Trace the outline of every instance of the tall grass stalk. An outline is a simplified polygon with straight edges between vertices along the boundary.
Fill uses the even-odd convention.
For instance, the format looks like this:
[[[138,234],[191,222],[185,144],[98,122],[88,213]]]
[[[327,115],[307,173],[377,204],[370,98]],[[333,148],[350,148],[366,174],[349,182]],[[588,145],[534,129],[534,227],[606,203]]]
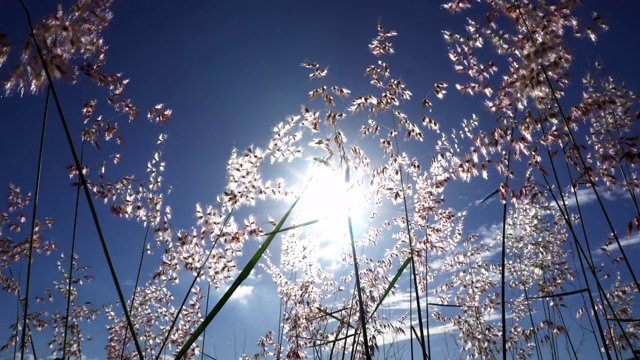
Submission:
[[[403,192],[402,200],[405,219],[406,230],[408,239],[410,264],[411,266],[410,283],[413,279],[413,283],[409,285],[409,291],[414,290],[415,294],[415,300],[418,319],[419,331],[419,337],[415,330],[413,332],[416,336],[421,348],[422,359],[425,360],[430,358],[431,354],[427,352],[424,333],[424,327],[420,302],[420,297],[417,277],[417,273],[415,265],[414,246],[412,232],[410,226],[410,219],[408,207],[405,190],[404,172],[400,163],[398,165],[398,169],[400,182],[400,186]],[[396,156],[400,156],[399,142],[397,134],[398,132],[395,114],[392,118],[392,122],[394,133],[395,148]],[[411,357],[413,360],[413,345],[411,342]],[[413,329],[412,318],[410,315],[410,321],[411,327]],[[425,242],[425,253],[428,252]],[[410,312],[412,308],[413,303],[410,304]],[[427,298],[429,294],[425,292]]]
[[[209,313],[209,307],[210,291],[211,285],[207,283],[207,293],[206,298],[205,313]],[[201,356],[201,360],[203,360],[203,359],[205,355],[206,335],[206,330],[205,330],[202,335],[202,343]]]
[[[69,259],[68,278],[66,302],[66,308],[63,341],[63,351],[62,358],[67,359],[67,338],[69,321],[69,317],[71,305],[73,273],[75,262],[75,250],[77,230],[78,213],[80,197],[80,188],[77,188],[76,191],[74,209],[74,221],[73,219],[71,246]],[[81,147],[80,162],[83,163],[85,142],[83,139]]]
[[[356,289],[359,311],[360,326],[362,333],[364,345],[365,356],[367,360],[371,360],[372,359],[370,350],[366,324],[366,314],[363,301],[362,292],[359,273],[359,269],[353,231],[352,219],[350,214],[348,214],[348,227],[353,260],[353,264],[356,283]],[[348,182],[348,179],[345,180]]]
[[[168,329],[157,353],[155,359],[158,360],[162,354],[162,350],[164,349],[177,322],[184,307],[188,300],[190,294],[196,283],[200,277],[211,255],[215,249],[218,242],[222,234],[218,233],[209,251],[200,265],[190,285],[186,291],[182,301],[176,312],[176,313]],[[231,211],[226,215],[220,230],[224,229],[227,224],[231,218],[233,212]]]
[[[621,244],[612,222],[602,200],[600,193],[597,188],[597,186],[590,173],[590,168],[587,164],[580,147],[576,139],[559,100],[548,73],[546,66],[542,64],[540,66],[554,102],[557,108],[571,142],[574,150],[578,156],[586,179],[590,186],[594,194],[608,226],[621,253],[623,259],[634,282],[636,288],[640,291],[640,283],[637,278],[633,269],[630,264],[627,256]],[[520,16],[530,39],[534,44],[538,45],[532,34],[526,19],[523,14],[519,1],[515,1]]]
[[[506,256],[507,252],[506,243],[506,236],[507,216],[509,197],[509,184],[511,161],[511,148],[509,148],[507,159],[507,163],[505,179],[503,183],[504,189],[501,193],[501,199],[503,203],[502,210],[502,224],[501,259],[501,316],[502,338],[502,356],[503,360],[507,360],[507,335],[506,312]],[[513,139],[514,129],[515,125],[512,125],[510,133],[510,139]],[[514,111],[514,122],[516,116]]]
[[[245,266],[238,276],[218,301],[211,311],[207,315],[200,325],[196,328],[192,334],[185,342],[176,355],[175,360],[182,359],[189,349],[205,330],[217,315],[240,285],[244,282],[263,255],[288,218],[300,199],[301,194],[288,209],[276,225],[270,235],[265,239],[263,243]]]
[[[144,237],[137,269],[135,283],[134,281],[133,292],[130,303],[130,313],[133,313],[134,309],[140,276],[145,255],[150,225],[151,224],[147,224]],[[125,329],[125,332],[121,348],[121,358],[124,358],[124,353],[126,349],[126,345],[128,334],[128,329]]]
[[[29,306],[33,250],[33,245],[34,241],[36,224],[41,177],[46,129],[51,85],[47,89],[47,93],[43,115],[41,134],[39,145],[39,151],[35,183],[35,188],[33,200],[33,206],[30,230],[26,281],[25,290],[25,298],[24,303],[22,331],[20,345],[20,353],[21,359],[24,359],[25,343],[27,331],[28,331],[27,322],[29,311]],[[34,351],[34,357],[36,356]]]
[[[54,99],[59,117],[63,126],[67,141],[74,160],[74,164],[78,172],[81,187],[83,188],[100,241],[104,255],[107,261],[111,276],[115,286],[125,318],[132,334],[137,352],[140,359],[144,358],[142,349],[137,338],[133,324],[127,308],[125,299],[119,282],[114,267],[98,217],[92,197],[89,189],[87,180],[82,170],[82,165],[74,145],[69,127],[58,95],[41,48],[35,36],[33,23],[27,7],[23,0],[21,0],[21,5],[25,13],[29,27],[32,41],[40,60],[43,65],[43,69]]]
[[[602,285],[596,270],[595,264],[593,261],[591,249],[585,251],[579,241],[568,212],[568,208],[561,191],[559,201],[551,187],[546,176],[542,175],[558,208],[570,232],[576,246],[581,265],[581,271],[588,288],[589,288],[589,283],[584,270],[583,259],[586,263],[597,286],[603,310],[605,305],[610,309],[617,324],[626,342],[632,347],[632,343],[630,338],[617,315]],[[608,359],[611,359],[610,349],[606,345],[606,333],[602,326],[595,302],[591,291],[589,289],[588,294],[590,299],[592,309],[592,313],[595,318],[602,343]],[[586,237],[587,233],[584,227],[584,222],[578,197],[574,190],[574,198],[578,209],[580,222],[582,223],[582,228],[585,238],[586,247],[589,247],[589,243]],[[557,173],[552,161],[551,163],[554,175],[559,188],[561,188]],[[547,150],[550,157],[550,149]],[[635,359],[639,355],[634,354]],[[563,205],[559,204],[561,200]]]

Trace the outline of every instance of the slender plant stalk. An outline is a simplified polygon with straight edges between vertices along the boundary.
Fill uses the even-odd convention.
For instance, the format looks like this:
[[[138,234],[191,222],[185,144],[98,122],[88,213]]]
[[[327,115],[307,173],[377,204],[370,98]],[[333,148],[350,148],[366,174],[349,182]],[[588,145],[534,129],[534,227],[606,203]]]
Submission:
[[[585,173],[585,176],[593,192],[602,211],[608,226],[614,238],[626,265],[637,289],[640,291],[640,284],[621,244],[612,222],[601,198],[600,193],[597,189],[597,185],[589,174],[589,168],[569,124],[551,81],[546,66],[541,64],[541,68],[547,84],[551,92],[552,97],[557,107],[565,127]],[[521,9],[519,2],[515,0],[521,18],[529,36],[532,42],[536,44],[535,39],[532,34]]]
[[[206,329],[203,333],[201,357],[201,360],[203,360],[205,354],[206,334]],[[205,308],[205,313],[208,313],[209,309],[209,303],[210,291],[211,285],[209,284],[211,283],[207,284],[207,298]]]
[[[432,354],[431,350],[430,331],[429,308],[429,303],[428,299],[429,295],[429,289],[428,266],[429,262],[428,257],[428,229],[429,217],[427,217],[425,228],[425,304],[425,309],[426,317],[425,315],[426,328],[427,352],[430,358]]]
[[[366,316],[362,296],[361,286],[359,274],[358,263],[353,232],[352,220],[350,214],[348,214],[348,224],[351,248],[352,252],[354,269],[356,282],[356,290],[358,298],[359,312],[359,316],[361,324],[363,338],[365,350],[365,356],[367,360],[371,360],[372,359],[370,351],[366,326]]]
[[[119,299],[124,314],[128,325],[133,336],[135,345],[139,358],[143,360],[143,351],[135,334],[135,330],[126,306],[126,302],[119,282],[114,267],[102,229],[99,222],[97,212],[88,186],[88,182],[82,170],[82,165],[80,161],[73,142],[70,130],[59,99],[52,77],[50,73],[41,48],[35,37],[33,25],[30,14],[23,0],[21,0],[21,4],[27,18],[33,43],[36,49],[41,62],[54,99],[59,116],[64,129],[68,144],[72,154],[75,166],[78,171],[80,182],[80,186],[83,188],[100,241]]]
[[[640,209],[635,192],[636,191],[633,191],[631,187],[628,187],[627,189],[634,205],[636,212],[637,216],[640,217]],[[628,180],[627,175],[626,173],[631,171],[628,168],[626,172],[624,168],[619,162],[620,171],[623,177],[623,181],[626,183]]]
[[[146,246],[149,232],[150,224],[148,223],[146,227],[145,234],[143,241],[139,262],[137,271],[136,278],[133,289],[133,294],[130,303],[130,312],[133,313],[136,296],[142,267],[143,262],[146,251]],[[124,358],[124,352],[126,348],[126,343],[128,335],[128,327],[125,331],[121,348],[121,358]]]
[[[72,241],[70,253],[70,261],[68,275],[68,279],[65,321],[63,343],[63,351],[62,358],[66,359],[67,338],[68,330],[69,316],[71,304],[71,295],[73,276],[74,264],[75,260],[74,258],[76,241],[78,213],[80,194],[80,188],[77,188],[74,209],[74,217],[72,235]],[[80,161],[83,162],[85,141],[83,139],[81,150]]]
[[[276,359],[278,360],[280,359],[282,346],[283,338],[283,334],[284,328],[282,322],[282,315],[284,304],[284,300],[280,299],[279,315],[278,319],[278,329],[277,340]]]
[[[529,299],[527,288],[526,290],[526,286],[524,290],[525,299],[527,306],[529,318],[531,325],[533,333],[536,352],[537,358],[540,360],[544,357],[542,357],[541,348],[540,350],[541,345],[538,336],[538,332],[536,323],[534,322],[530,298]]]
[[[511,148],[509,148],[505,180],[504,184],[505,188],[505,197],[503,205],[502,230],[502,235],[501,268],[501,315],[502,337],[502,356],[503,360],[507,360],[507,336],[506,332],[507,328],[506,323],[506,248],[506,234],[507,216],[509,193],[508,195],[511,159]],[[513,139],[514,126],[512,125],[510,138]],[[515,111],[514,113],[514,119],[515,117]]]
[[[198,270],[185,294],[185,295],[177,311],[161,345],[156,355],[156,360],[160,358],[163,349],[164,349],[172,331],[175,326],[183,308],[188,300],[189,295],[191,292],[201,274],[216,246],[221,234],[217,234],[217,235],[211,248],[198,268]],[[221,227],[221,231],[223,230],[230,219],[233,212],[230,212],[225,218]]]
[[[584,221],[581,221],[583,234],[585,238],[585,243],[588,249],[588,257],[579,241],[572,222],[570,218],[567,204],[563,195],[558,173],[549,146],[545,146],[556,185],[559,189],[560,199],[559,201],[552,189],[547,177],[543,171],[542,175],[547,187],[571,234],[575,245],[578,250],[578,256],[584,281],[587,288],[592,312],[595,317],[596,322],[602,342],[606,343],[605,334],[597,310],[595,301],[591,290],[589,281],[584,271],[584,262],[586,261],[591,273],[597,284],[599,289],[602,287],[596,272],[587,237],[587,233],[584,225]],[[574,195],[580,219],[582,220],[581,208],[578,199],[577,195],[574,191]],[[571,182],[573,182],[569,168],[569,164],[565,163]],[[611,355],[607,347],[605,347],[608,360],[611,360]],[[541,131],[545,134],[544,128],[541,124]]]
[[[25,343],[27,331],[27,323],[29,306],[30,290],[33,249],[38,204],[44,148],[46,128],[51,86],[47,87],[47,94],[45,104],[39,148],[39,152],[35,184],[35,190],[33,200],[33,207],[30,231],[28,255],[27,272],[25,291],[25,296],[22,331],[20,345],[20,351],[21,359],[24,359]]]
[[[584,170],[587,181],[591,187],[605,218],[611,232],[614,238],[637,289],[640,290],[640,284],[630,264],[627,256],[622,246],[601,198],[600,194],[594,181],[588,172],[588,167],[581,150],[577,142],[569,124],[551,81],[546,66],[541,64],[541,68],[547,84],[551,93],[552,98],[556,105],[570,139],[577,154]],[[536,41],[532,34],[529,26],[522,12],[519,0],[515,0],[518,12],[531,41],[536,45]],[[622,333],[629,343],[630,347],[632,345],[623,327],[620,325]],[[638,359],[638,355],[634,353],[634,358]]]
[[[620,328],[620,330],[630,347],[632,343],[621,322],[613,310],[613,306],[607,296],[602,296],[605,292],[599,279],[594,265],[591,262],[588,267],[592,275],[595,280],[600,294],[601,300],[605,304],[611,309],[615,320]],[[561,206],[559,201],[554,193],[550,192],[563,217],[568,226],[575,244],[581,256],[579,258],[582,264],[582,258],[589,263],[590,254],[588,255],[578,240],[577,236],[568,215]],[[587,291],[592,304],[592,308],[603,344],[606,343],[605,334],[604,330],[602,328],[593,296],[591,291]],[[611,356],[608,347],[604,346],[608,359],[611,360]],[[582,272],[585,282],[589,282],[584,271],[584,267],[582,267],[583,271]],[[548,187],[551,188],[546,176],[543,175]],[[639,359],[638,355],[634,354],[634,359]],[[577,195],[574,191],[574,195],[577,201]],[[561,193],[562,200],[564,204],[564,199]]]
[[[413,238],[410,227],[408,207],[407,201],[404,195],[404,179],[402,166],[398,165],[400,180],[400,185],[403,192],[403,207],[405,218],[405,222],[409,245],[409,253],[411,269],[410,280],[413,279],[413,284],[410,284],[410,290],[412,286],[415,292],[418,321],[419,324],[420,336],[416,338],[421,346],[422,358],[425,360],[429,358],[431,354],[427,354],[425,343],[424,328],[420,303],[418,283],[417,282],[417,275],[415,265],[413,242]],[[397,125],[394,117],[392,117],[394,136],[396,155],[399,155],[399,143],[397,133]],[[413,359],[413,344],[411,341],[411,356]],[[410,307],[410,325],[411,323],[412,307]],[[426,250],[426,244],[425,246],[425,252]]]
[[[180,359],[184,357],[189,349],[206,328],[217,315],[236,290],[250,274],[250,273],[268,248],[275,236],[279,231],[299,201],[300,197],[298,197],[276,225],[271,235],[268,236],[235,280],[209,313],[188,339],[177,353],[175,359]]]

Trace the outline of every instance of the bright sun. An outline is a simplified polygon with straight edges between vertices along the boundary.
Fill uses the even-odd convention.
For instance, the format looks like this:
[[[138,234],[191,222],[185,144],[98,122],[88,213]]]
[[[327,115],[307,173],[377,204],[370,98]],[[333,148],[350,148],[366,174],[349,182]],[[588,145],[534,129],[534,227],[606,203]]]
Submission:
[[[297,212],[299,220],[304,221],[319,220],[317,224],[311,225],[312,229],[308,229],[321,244],[321,248],[326,246],[333,247],[343,245],[349,239],[348,228],[348,217],[350,213],[354,225],[362,220],[366,196],[361,186],[353,179],[347,184],[344,180],[344,175],[341,171],[337,171],[321,163],[313,162],[307,172],[313,176],[297,206]]]

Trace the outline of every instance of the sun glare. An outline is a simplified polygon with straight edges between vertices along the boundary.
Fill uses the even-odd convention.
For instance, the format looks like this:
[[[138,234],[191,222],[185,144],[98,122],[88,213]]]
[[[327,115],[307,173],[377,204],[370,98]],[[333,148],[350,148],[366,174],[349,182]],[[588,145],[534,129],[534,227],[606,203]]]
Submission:
[[[320,249],[327,246],[339,246],[346,243],[349,238],[348,227],[348,215],[351,215],[354,231],[356,231],[356,226],[362,219],[366,202],[366,194],[353,177],[349,183],[345,183],[344,175],[341,171],[337,171],[321,163],[316,162],[310,165],[308,172],[312,177],[311,181],[301,198],[297,208],[298,219],[304,222],[318,219],[318,223],[310,226],[308,233],[312,234],[320,244]]]

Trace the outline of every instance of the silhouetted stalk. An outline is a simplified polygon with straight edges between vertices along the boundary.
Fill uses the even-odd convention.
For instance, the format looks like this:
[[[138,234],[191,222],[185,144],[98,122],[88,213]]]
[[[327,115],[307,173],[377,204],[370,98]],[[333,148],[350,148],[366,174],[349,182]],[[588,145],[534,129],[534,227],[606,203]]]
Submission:
[[[44,150],[44,146],[49,102],[51,85],[47,89],[47,93],[44,110],[41,134],[39,146],[39,152],[35,184],[35,188],[33,200],[33,206],[29,240],[27,274],[25,290],[25,297],[23,317],[23,324],[20,345],[21,350],[20,351],[21,359],[24,359],[25,342],[27,330],[27,324],[29,305],[31,275],[33,252],[33,246],[35,231],[40,185],[42,165]]]
[[[405,192],[404,179],[402,166],[398,163],[398,168],[400,180],[400,185],[402,190],[403,210],[404,211],[406,228],[409,246],[409,254],[411,261],[411,269],[410,280],[413,279],[413,283],[409,287],[414,289],[416,300],[416,307],[420,332],[418,340],[421,346],[422,358],[425,360],[429,358],[430,354],[427,354],[425,346],[424,329],[419,296],[419,291],[415,266],[413,243],[413,239],[410,227],[410,220]],[[392,117],[396,155],[400,157],[399,150],[399,143],[397,135],[397,125],[394,117]],[[410,324],[412,327],[412,305],[410,305]],[[413,342],[411,342],[411,357],[413,360]]]
[[[66,302],[66,310],[63,343],[63,350],[62,359],[66,359],[67,338],[68,330],[69,316],[71,304],[71,295],[73,276],[74,265],[75,259],[74,259],[77,229],[78,212],[80,196],[80,190],[79,186],[76,190],[76,195],[74,209],[74,217],[72,233],[72,241],[70,253],[70,261],[68,275],[67,297]],[[83,163],[85,141],[83,139],[81,149],[80,162]],[[78,344],[79,348],[80,344]]]
[[[430,358],[432,353],[431,350],[430,334],[429,305],[428,297],[429,289],[429,284],[428,267],[429,263],[428,258],[428,229],[429,217],[427,217],[425,228],[425,304],[425,311],[426,315],[425,317],[426,327],[427,337],[426,335],[427,345],[427,352]]]
[[[553,100],[557,107],[574,149],[577,154],[583,169],[585,177],[591,187],[604,216],[612,235],[613,236],[630,273],[634,282],[635,287],[640,291],[640,284],[633,270],[626,254],[622,246],[608,213],[605,208],[596,184],[592,177],[579,145],[577,142],[566,117],[563,110],[545,66],[541,64],[541,68],[547,84],[550,90]],[[529,36],[534,45],[537,45],[534,37],[533,37],[525,18],[522,13],[522,10],[518,1],[516,0],[515,2],[524,25]]]
[[[203,360],[205,354],[206,334],[206,329],[203,333],[202,345],[201,354],[201,360]],[[208,313],[209,309],[209,304],[210,288],[211,286],[209,282],[207,285],[207,298],[205,308],[205,313]]]
[[[419,341],[418,337],[413,330],[413,294],[412,290],[413,286],[412,280],[413,276],[412,270],[409,274],[409,313],[409,322],[410,342],[409,340],[410,348],[410,359],[413,360],[414,358],[414,349],[413,340],[411,336],[415,336],[418,341]],[[410,261],[411,268],[413,268],[413,259],[411,253],[408,258]]]
[[[554,313],[557,313],[560,319],[560,321],[563,327],[564,331],[563,331],[568,342],[571,350],[573,354],[573,359],[578,359],[577,354],[566,325],[562,312],[559,307],[555,306],[552,308],[554,309]]]
[[[276,360],[279,360],[281,355],[282,344],[283,340],[283,331],[284,331],[282,322],[283,302],[284,301],[281,297],[280,302],[279,315],[278,328],[276,358]]]
[[[502,338],[502,356],[503,360],[507,360],[507,336],[506,332],[507,328],[506,323],[506,247],[506,236],[507,216],[509,193],[508,195],[510,173],[511,157],[511,146],[508,152],[506,174],[504,184],[503,214],[502,219],[502,236],[501,267],[501,316]],[[513,139],[514,127],[512,124],[510,138]],[[514,121],[515,119],[515,111],[514,113]]]
[[[537,326],[533,318],[533,314],[532,310],[531,303],[532,298],[530,298],[527,289],[529,285],[523,282],[523,290],[525,299],[527,306],[527,310],[533,334],[536,351],[537,358],[542,360],[541,345],[538,336],[538,331]],[[523,262],[518,262],[521,271],[523,271]]]
[[[587,261],[589,269],[597,284],[599,291],[603,291],[594,266],[589,262],[588,257],[578,239],[574,228],[567,211],[567,206],[561,191],[560,195],[563,205],[561,205],[554,192],[551,190],[552,188],[546,176],[543,173],[543,178],[546,183],[550,193],[562,216],[570,232],[575,245],[578,251],[578,256],[585,284],[588,289],[587,293],[589,297],[592,313],[595,318],[601,339],[605,344],[606,340],[605,335],[598,313],[596,305],[589,283],[588,279],[584,270],[584,261]],[[553,161],[551,161],[552,167],[559,187],[559,182]],[[607,347],[604,346],[608,360],[611,360],[611,355]],[[547,147],[547,151],[550,153]]]
[[[361,324],[363,338],[365,350],[365,355],[367,360],[371,360],[372,358],[370,352],[368,339],[366,327],[366,316],[363,302],[362,297],[357,257],[354,238],[353,231],[352,221],[350,213],[348,213],[348,225],[350,241],[352,251],[353,261],[356,283],[356,289],[359,308],[359,316]]]
[[[20,321],[20,311],[23,305],[20,297],[18,295],[16,305],[16,324],[14,332],[16,340],[13,347],[14,349],[14,358],[16,358],[19,344],[21,346],[17,340],[18,338],[18,333],[20,329],[18,325]],[[34,360],[37,359],[35,346],[34,344],[32,335],[29,330],[29,339],[31,346],[34,358]],[[9,272],[10,278],[15,279],[13,272],[9,266],[7,268]],[[19,274],[18,283],[21,283],[21,271]],[[27,330],[28,328],[28,322],[27,324]]]
[[[582,208],[576,191],[573,189],[574,201],[575,201],[582,232],[585,242],[587,259],[585,258],[589,265],[589,268],[597,284],[598,290],[598,296],[604,310],[604,304],[608,304],[613,313],[613,309],[600,283],[600,278],[596,274],[595,261],[593,258],[593,254],[591,249],[587,231],[585,226],[585,222],[582,213]],[[602,347],[606,348],[608,354],[609,351],[605,341],[605,333],[601,326],[598,327],[603,342]],[[573,184],[574,180],[568,163],[565,163],[570,182]],[[592,309],[593,313],[596,318],[597,325],[599,324],[600,320],[595,304],[594,304]],[[581,265],[581,269],[584,273],[584,268],[582,260],[582,256],[585,256],[583,251],[582,253],[578,253]],[[588,281],[585,275],[585,281],[587,281],[587,288],[590,288]],[[589,291],[590,298],[593,299],[592,291]],[[565,203],[565,209],[568,215],[568,210]],[[597,340],[596,343],[600,344]],[[616,358],[618,357],[616,353]]]
[[[148,222],[146,229],[142,247],[137,271],[136,278],[134,285],[132,298],[130,304],[130,312],[133,313],[135,304],[135,300],[137,293],[140,275],[144,257],[146,252],[146,247],[148,236],[150,224]],[[124,352],[126,347],[126,343],[128,335],[128,329],[125,329],[125,334],[123,338],[123,341],[121,349],[121,358],[124,358]]]
[[[557,342],[554,334],[550,326],[545,326],[547,333],[548,338],[551,351],[551,357],[555,360],[559,359],[557,348]],[[551,315],[549,311],[550,304],[549,306],[548,301],[545,297],[543,300],[542,298],[543,304],[543,311],[545,318],[550,324],[555,325],[555,322],[551,320]]]
[[[605,303],[609,308],[623,336],[631,348],[632,344],[631,340],[615,312],[615,310],[606,294],[604,289],[596,272],[595,262],[593,258],[589,242],[581,207],[577,193],[574,189],[574,197],[580,220],[581,227],[585,241],[587,253],[580,246],[581,253],[589,263],[592,275],[596,282],[598,288],[598,292],[603,311]],[[606,346],[605,335],[604,331],[599,327],[602,336],[603,346],[607,351],[609,357],[609,348]],[[574,181],[568,163],[565,163],[570,181],[573,185]],[[567,214],[565,221],[568,219],[568,209],[561,191],[561,196],[563,201],[564,207]],[[598,322],[600,321],[594,303],[594,313]],[[614,352],[617,358],[619,358],[618,350],[614,347]],[[635,359],[640,359],[637,354],[633,354]],[[556,181],[559,187],[559,181],[556,175]],[[577,244],[577,238],[574,233],[574,238]],[[592,297],[590,290],[588,295]],[[584,267],[582,267],[583,273],[584,271]],[[571,229],[574,229],[571,224]]]
[[[17,340],[19,335],[19,328],[17,325],[14,332],[16,341],[14,342],[13,351],[13,359],[16,359],[19,343]],[[16,324],[18,324],[20,320],[20,315],[21,303],[20,296],[17,296],[16,307]],[[11,268],[8,269],[11,271]]]
[[[640,217],[640,210],[635,192],[635,190],[634,192],[630,186],[627,189],[629,193],[635,208],[637,216]],[[629,168],[625,173],[625,170],[621,163],[619,163],[620,170],[623,177],[624,182],[626,183],[628,179],[627,178],[626,172],[629,172]]]
[[[527,304],[527,307],[529,318],[531,325],[533,333],[535,346],[536,350],[536,354],[538,359],[543,359],[541,351],[541,345],[538,336],[538,332],[537,325],[534,321],[532,312],[531,303],[526,286],[525,286],[524,290],[525,300]]]
[[[570,218],[568,209],[562,189],[558,174],[550,148],[547,144],[545,147],[556,185],[559,191],[560,202],[553,191],[548,179],[544,172],[541,172],[546,185],[572,236],[573,241],[578,251],[578,258],[580,262],[581,273],[588,291],[587,293],[589,297],[591,310],[596,322],[602,343],[605,349],[608,360],[611,360],[611,355],[607,347],[605,346],[606,340],[604,331],[598,313],[595,300],[594,300],[589,281],[584,271],[585,267],[584,261],[586,261],[589,269],[598,287],[600,294],[601,285],[597,275],[588,241],[580,206],[576,192],[574,190],[574,195],[585,242],[588,249],[587,255],[579,241],[572,222]],[[569,163],[565,163],[571,184],[573,181],[569,167]],[[545,136],[544,126],[540,124],[541,130]]]
[[[186,292],[181,304],[178,308],[170,326],[156,355],[156,360],[158,360],[165,346],[176,323],[180,316],[181,312],[185,305],[188,300],[191,291],[195,285],[212,253],[215,249],[221,235],[222,234],[217,234],[213,244],[211,248],[200,265],[189,287]],[[233,210],[228,214],[227,214],[221,226],[221,232],[222,232],[233,214]]]
[[[567,211],[567,206],[561,191],[560,193],[561,199],[564,205],[564,209],[561,205],[554,192],[549,191],[571,233],[573,239],[578,251],[582,269],[582,273],[587,286],[589,287],[588,280],[584,271],[583,259],[588,262],[591,257],[591,250],[588,255],[578,240],[578,239]],[[596,283],[603,306],[603,308],[605,303],[611,310],[623,336],[630,346],[632,343],[621,322],[613,310],[613,306],[607,297],[596,272],[595,267],[591,261],[588,267]],[[605,333],[603,329],[599,318],[598,313],[593,296],[591,291],[587,291],[592,305],[592,311],[595,317],[603,344],[604,349],[606,350],[607,358],[611,360],[611,355],[608,347],[604,345],[606,341]],[[578,209],[580,215],[581,223],[584,224],[578,201],[577,195],[574,190],[575,201],[577,201]],[[553,161],[550,161],[554,170],[554,175],[559,187],[559,182]],[[543,173],[543,178],[549,189],[552,189],[546,176]],[[583,224],[583,231],[586,237],[586,231]],[[638,355],[634,354],[634,358],[638,359]],[[550,150],[547,148],[548,152],[550,156]],[[586,242],[588,248],[588,241]]]
[[[270,236],[268,236],[237,277],[213,308],[207,315],[200,325],[196,329],[186,341],[177,353],[175,359],[180,359],[186,354],[189,349],[206,328],[217,315],[236,290],[246,279],[257,263],[262,257],[265,252],[297,204],[307,186],[306,185],[301,194],[294,202],[276,225]]]
[[[346,355],[347,343],[348,335],[347,337],[349,330],[347,326],[345,329],[345,333],[344,344],[342,348],[342,355],[341,359],[344,360]],[[347,319],[351,319],[351,317],[353,313],[353,308],[354,308],[351,304],[349,307]],[[353,337],[357,339],[356,334],[357,336],[357,329],[354,328],[354,332]],[[353,295],[351,297],[353,300]],[[355,293],[356,289],[354,289]],[[352,300],[349,301],[352,302]],[[354,342],[356,341],[355,339]]]
[[[74,146],[70,130],[65,117],[52,77],[50,73],[41,48],[35,37],[33,25],[30,14],[23,0],[21,0],[21,4],[27,18],[30,30],[31,39],[37,52],[51,90],[61,122],[63,126],[66,137],[79,177],[79,182],[84,191],[90,210],[110,272],[112,278],[118,294],[118,297],[128,325],[132,333],[135,345],[139,358],[143,360],[143,351],[135,334],[135,330],[128,311],[126,307],[126,302],[116,274],[115,270],[98,217],[88,185],[87,187],[88,182],[82,170],[82,165]]]

